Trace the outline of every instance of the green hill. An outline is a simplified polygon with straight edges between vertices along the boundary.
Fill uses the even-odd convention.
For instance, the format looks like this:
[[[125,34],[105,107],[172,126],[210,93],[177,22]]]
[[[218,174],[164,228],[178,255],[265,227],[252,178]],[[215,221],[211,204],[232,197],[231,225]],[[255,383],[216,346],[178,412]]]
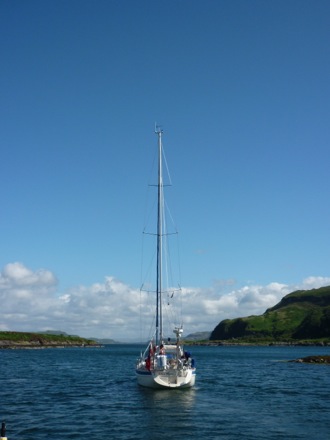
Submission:
[[[53,334],[49,332],[45,333],[11,332],[13,331],[0,331],[0,348],[39,348],[62,347],[74,347],[99,346],[96,342],[92,340],[68,335],[62,332],[58,332],[58,334]]]
[[[220,322],[211,333],[210,340],[223,340],[236,339],[250,341],[255,341],[270,340],[277,341],[312,340],[325,338],[330,340],[330,286],[306,291],[297,291],[287,295],[275,306],[267,310],[263,315],[246,317],[229,320],[229,319]]]

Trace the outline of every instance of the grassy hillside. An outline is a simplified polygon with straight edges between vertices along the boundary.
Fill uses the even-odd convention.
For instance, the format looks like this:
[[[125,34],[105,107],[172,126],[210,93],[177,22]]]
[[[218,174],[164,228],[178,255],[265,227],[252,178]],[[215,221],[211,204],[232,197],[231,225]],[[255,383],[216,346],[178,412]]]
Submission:
[[[74,336],[63,334],[36,333],[16,332],[12,332],[2,331],[0,334],[0,348],[34,348],[51,347],[74,346],[94,346],[98,344],[94,341]]]
[[[330,287],[325,287],[306,291],[296,291],[286,296],[276,305],[266,311],[263,315],[247,317],[221,321],[211,334],[210,340],[226,340],[231,339],[288,341],[306,339],[310,340],[326,338],[330,340]]]

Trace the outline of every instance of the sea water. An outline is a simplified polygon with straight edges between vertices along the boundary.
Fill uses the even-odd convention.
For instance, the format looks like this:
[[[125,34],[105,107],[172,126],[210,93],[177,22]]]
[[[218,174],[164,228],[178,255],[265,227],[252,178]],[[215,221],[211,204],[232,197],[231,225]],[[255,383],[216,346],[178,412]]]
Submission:
[[[197,371],[196,385],[193,389],[179,390],[150,390],[139,387],[136,382],[134,368],[141,347],[137,345],[110,345],[103,348],[79,348],[24,350],[0,350],[0,421],[6,421],[8,440],[60,440],[85,439],[102,440],[117,439],[121,440],[180,439],[300,439],[330,439],[330,366],[292,363],[286,361],[310,355],[330,354],[330,347],[188,347],[196,361]]]

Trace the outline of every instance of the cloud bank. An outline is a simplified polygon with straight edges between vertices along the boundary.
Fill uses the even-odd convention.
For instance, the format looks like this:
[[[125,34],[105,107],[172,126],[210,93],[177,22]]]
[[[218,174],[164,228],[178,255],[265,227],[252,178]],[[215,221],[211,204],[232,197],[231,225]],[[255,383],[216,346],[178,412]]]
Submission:
[[[43,269],[33,271],[20,262],[6,264],[0,274],[0,290],[1,312],[0,330],[33,331],[60,330],[86,337],[112,338],[118,341],[141,341],[150,335],[139,333],[152,318],[152,308],[147,304],[148,294],[132,287],[108,275],[102,283],[96,283],[89,286],[81,286],[73,287],[64,292],[59,292],[57,279],[51,271]],[[194,332],[212,330],[223,319],[262,313],[268,308],[274,306],[285,295],[295,290],[301,289],[305,290],[330,285],[330,277],[310,276],[297,285],[288,285],[275,282],[265,285],[251,285],[236,287],[233,280],[218,281],[208,288],[186,287],[182,289],[182,304],[185,335]]]

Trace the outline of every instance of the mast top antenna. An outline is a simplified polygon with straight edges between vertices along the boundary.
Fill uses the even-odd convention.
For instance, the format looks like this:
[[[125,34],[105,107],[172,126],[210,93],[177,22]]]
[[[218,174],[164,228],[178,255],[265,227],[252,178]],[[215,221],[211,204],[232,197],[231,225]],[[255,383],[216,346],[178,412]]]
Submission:
[[[155,133],[158,134],[163,133],[163,130],[161,126],[156,123],[155,124]]]

